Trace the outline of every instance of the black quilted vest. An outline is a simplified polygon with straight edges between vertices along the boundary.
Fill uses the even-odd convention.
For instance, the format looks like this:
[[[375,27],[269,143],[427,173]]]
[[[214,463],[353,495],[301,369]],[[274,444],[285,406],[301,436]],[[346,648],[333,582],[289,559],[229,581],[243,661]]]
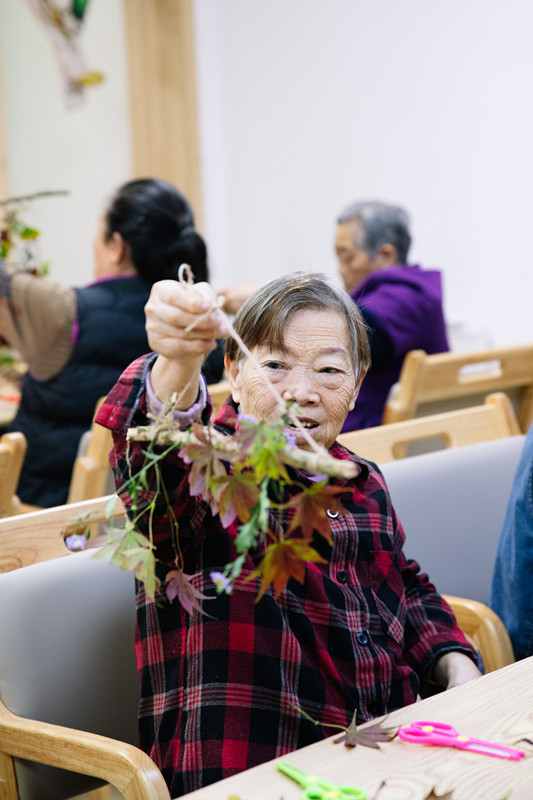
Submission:
[[[68,362],[61,372],[48,381],[38,381],[27,373],[24,380],[20,408],[9,429],[22,431],[29,442],[18,490],[18,495],[23,502],[48,507],[66,502],[72,469],[81,435],[90,427],[97,399],[107,393],[130,362],[149,351],[145,330],[144,306],[148,299],[151,285],[137,276],[104,281],[81,289],[76,289],[79,332],[76,344]]]

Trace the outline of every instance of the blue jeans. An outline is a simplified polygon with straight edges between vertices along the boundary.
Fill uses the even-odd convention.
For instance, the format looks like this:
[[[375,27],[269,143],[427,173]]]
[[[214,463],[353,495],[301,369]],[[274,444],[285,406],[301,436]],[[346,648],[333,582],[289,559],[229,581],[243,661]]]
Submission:
[[[514,479],[498,548],[489,601],[491,608],[499,615],[508,631],[511,638],[516,658],[518,659],[533,655],[533,425],[527,435],[518,467]]]

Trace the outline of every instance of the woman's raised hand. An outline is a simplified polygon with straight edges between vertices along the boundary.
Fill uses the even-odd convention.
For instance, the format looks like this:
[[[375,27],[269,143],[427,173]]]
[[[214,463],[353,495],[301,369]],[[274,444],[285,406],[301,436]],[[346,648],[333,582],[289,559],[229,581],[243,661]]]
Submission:
[[[202,359],[216,347],[216,339],[229,335],[230,331],[226,322],[216,310],[209,311],[216,306],[217,296],[208,283],[189,284],[185,285],[172,280],[164,280],[154,284],[148,301],[145,307],[147,336],[151,348],[159,354],[169,359],[188,360]]]
[[[145,307],[147,334],[150,348],[159,354],[151,371],[151,381],[154,392],[163,400],[168,399],[176,392],[180,396],[177,408],[185,410],[195,402],[198,389],[198,378],[205,356],[216,347],[216,339],[230,335],[229,325],[215,308],[217,301],[216,295],[207,283],[184,284],[171,280],[154,283],[148,302]]]

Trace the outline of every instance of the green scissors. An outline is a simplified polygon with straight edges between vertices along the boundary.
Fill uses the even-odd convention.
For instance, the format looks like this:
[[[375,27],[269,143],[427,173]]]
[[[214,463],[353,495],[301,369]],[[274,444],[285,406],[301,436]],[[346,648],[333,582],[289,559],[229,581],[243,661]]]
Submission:
[[[304,790],[302,797],[306,800],[335,800],[335,798],[342,800],[367,800],[367,796],[366,792],[359,788],[340,785],[322,779],[315,775],[306,773],[284,761],[278,761],[276,764],[277,769],[297,782]]]

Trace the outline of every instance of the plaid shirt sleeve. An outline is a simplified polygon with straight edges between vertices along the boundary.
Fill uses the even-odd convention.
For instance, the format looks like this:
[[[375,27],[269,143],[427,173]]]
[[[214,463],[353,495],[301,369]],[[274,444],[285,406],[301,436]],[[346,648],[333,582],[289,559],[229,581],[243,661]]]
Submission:
[[[359,723],[414,702],[437,656],[456,649],[475,659],[474,652],[456,626],[450,610],[415,562],[406,560],[403,552],[404,532],[394,512],[383,476],[375,467],[336,444],[330,449],[334,457],[358,461],[362,474],[346,486],[345,515],[331,515],[332,546],[317,534],[312,544],[325,561],[308,564],[303,584],[291,579],[278,599],[269,591],[256,603],[259,579],[250,579],[257,563],[248,555],[241,580],[237,581],[231,594],[215,595],[209,575],[235,558],[235,527],[224,530],[218,517],[189,493],[186,467],[174,453],[165,460],[163,476],[167,494],[164,499],[154,494],[155,487],[142,488],[141,502],[147,504],[156,499],[152,528],[162,579],[176,558],[169,537],[170,513],[178,521],[181,552],[185,567],[196,588],[211,598],[204,602],[205,614],[185,612],[176,600],[172,604],[161,591],[150,601],[141,583],[137,585],[136,654],[141,684],[139,715],[140,743],[161,769],[172,796],[178,796],[331,735],[331,726],[347,726],[356,710]],[[144,462],[142,447],[134,442],[126,458],[126,429],[147,422],[145,378],[155,356],[140,358],[127,369],[102,406],[96,420],[113,431],[114,449],[110,457],[119,485]],[[288,508],[271,518],[271,525],[289,529],[294,511]],[[202,422],[209,421],[209,403],[202,413]],[[224,427],[224,408],[215,423]],[[141,520],[140,530],[147,530],[147,520]]]

